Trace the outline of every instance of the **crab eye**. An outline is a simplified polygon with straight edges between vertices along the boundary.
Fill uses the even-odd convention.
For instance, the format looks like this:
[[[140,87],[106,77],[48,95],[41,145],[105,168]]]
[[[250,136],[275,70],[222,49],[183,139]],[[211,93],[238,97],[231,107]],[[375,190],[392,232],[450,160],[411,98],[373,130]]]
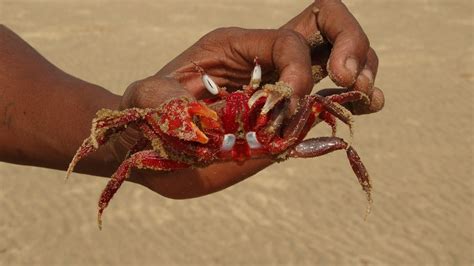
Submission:
[[[256,132],[252,131],[251,131],[246,134],[246,139],[247,143],[251,149],[257,149],[262,147],[261,143],[258,140],[256,134]]]
[[[221,148],[221,151],[228,151],[232,150],[233,147],[235,143],[236,139],[235,135],[231,134],[225,134],[224,137]]]

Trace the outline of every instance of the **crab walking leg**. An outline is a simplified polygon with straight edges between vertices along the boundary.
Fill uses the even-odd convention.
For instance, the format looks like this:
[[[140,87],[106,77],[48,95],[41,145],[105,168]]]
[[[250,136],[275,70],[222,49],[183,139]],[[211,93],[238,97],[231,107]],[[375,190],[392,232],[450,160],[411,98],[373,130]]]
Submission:
[[[97,112],[96,116],[97,117],[93,119],[90,138],[92,143],[97,150],[99,146],[98,140],[109,130],[117,128],[124,127],[133,122],[143,119],[146,115],[152,111],[151,109],[145,109],[132,108],[121,111],[106,109],[102,109]]]
[[[368,202],[367,213],[369,213],[372,201],[371,194],[372,187],[368,173],[360,158],[354,148],[342,139],[337,137],[320,137],[318,138],[313,138],[305,140],[294,147],[289,154],[290,157],[307,158],[317,157],[337,150],[346,150],[347,157],[354,172],[359,182],[366,194]]]
[[[284,124],[277,121],[285,117],[280,118],[279,116],[283,110],[277,110],[276,115],[274,112],[275,117],[270,119],[267,127],[258,130],[257,135],[259,139],[268,144],[267,149],[270,154],[278,154],[290,147],[303,138],[309,130],[315,121],[315,116],[313,113],[312,107],[314,103],[314,99],[309,96],[307,96],[300,100],[298,111],[289,119],[287,124],[284,126],[281,137],[275,134]],[[270,129],[276,121],[275,127],[276,128]]]
[[[248,101],[248,105],[250,109],[254,109],[256,104],[261,103],[260,99],[265,97],[265,101],[261,109],[260,113],[257,119],[257,127],[261,127],[267,123],[269,118],[268,115],[273,108],[278,104],[283,101],[289,101],[290,98],[293,92],[292,88],[286,84],[282,82],[278,82],[275,84],[268,84],[264,85],[262,89],[253,93],[250,97]]]
[[[88,138],[84,140],[80,147],[79,147],[69,165],[66,173],[65,180],[67,180],[74,169],[77,163],[91,153],[96,151],[97,149],[93,144],[90,136]],[[109,130],[109,131],[100,136],[101,137],[97,140],[96,140],[99,146],[104,144],[105,143],[109,140],[110,136],[118,132],[119,131],[113,131]]]
[[[342,104],[360,101],[364,101],[365,104],[369,104],[370,100],[368,96],[364,93],[357,91],[350,91],[342,93],[330,95],[326,97],[328,99],[333,102],[338,102],[336,103]]]
[[[65,180],[67,180],[78,162],[89,154],[97,150],[92,144],[90,138],[86,138],[79,148],[71,161],[69,165],[66,173]]]
[[[142,110],[135,108],[117,111],[106,109],[102,109],[98,111],[92,123],[91,134],[81,145],[74,156],[69,165],[65,178],[67,180],[77,163],[91,153],[96,151],[102,145],[108,141],[111,135],[118,133],[126,129],[127,124],[142,119],[142,117],[150,112],[150,110]]]
[[[332,136],[335,137],[337,132],[337,121],[333,115],[328,112],[324,111],[322,113],[321,111],[320,117],[322,117],[323,121],[331,127],[332,132]]]
[[[353,122],[352,115],[349,110],[342,106],[343,104],[355,102],[360,101],[364,101],[364,103],[369,104],[370,100],[367,95],[361,92],[357,91],[349,91],[342,93],[338,94],[334,94],[326,97],[322,97],[318,95],[315,97],[316,103],[313,108],[315,111],[320,113],[320,117],[332,128],[332,136],[336,136],[336,130],[337,130],[335,117],[339,118],[342,121],[349,126],[351,137],[353,136],[353,132],[352,125]]]
[[[159,154],[152,150],[147,150],[145,151],[138,152],[132,155],[120,165],[107,184],[100,197],[98,204],[98,225],[100,230],[102,227],[102,215],[104,210],[108,205],[110,201],[125,180],[130,174],[131,168],[148,169],[158,171],[166,171],[186,168],[190,165],[183,163],[161,158]]]
[[[352,133],[353,118],[352,115],[349,110],[348,110],[340,104],[336,102],[331,101],[329,98],[325,97],[316,94],[314,95],[313,95],[315,102],[315,106],[314,106],[317,111],[326,111],[333,115],[343,122],[348,125]]]

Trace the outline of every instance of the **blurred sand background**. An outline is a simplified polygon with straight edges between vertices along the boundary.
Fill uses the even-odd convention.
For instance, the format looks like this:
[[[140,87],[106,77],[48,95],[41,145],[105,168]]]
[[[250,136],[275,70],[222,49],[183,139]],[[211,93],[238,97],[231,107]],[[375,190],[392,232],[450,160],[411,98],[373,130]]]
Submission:
[[[474,26],[473,3],[469,0],[446,1],[408,0],[356,0],[345,2],[365,29],[381,61],[376,83],[386,94],[386,108],[378,114],[356,118],[355,144],[374,180],[374,209],[367,222],[363,221],[366,199],[341,151],[318,159],[292,160],[273,166],[234,187],[206,197],[182,201],[170,200],[132,183],[125,183],[106,212],[104,231],[98,231],[96,223],[96,202],[107,179],[75,174],[65,185],[63,172],[0,163],[0,265],[333,265],[474,265],[473,184],[473,38]],[[15,31],[48,59],[67,72],[121,94],[130,82],[152,74],[204,34],[217,27],[236,26],[251,28],[272,28],[282,24],[305,8],[309,1],[274,0],[244,1],[187,0],[139,1],[44,0],[40,1],[0,0],[0,21]],[[314,130],[311,135],[330,134],[325,126]],[[316,88],[333,86],[328,80]]]

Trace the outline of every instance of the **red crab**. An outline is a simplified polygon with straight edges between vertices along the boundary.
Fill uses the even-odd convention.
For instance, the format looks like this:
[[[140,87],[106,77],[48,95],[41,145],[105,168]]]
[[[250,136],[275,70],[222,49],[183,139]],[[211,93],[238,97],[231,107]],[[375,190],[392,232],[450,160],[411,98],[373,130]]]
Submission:
[[[348,125],[352,135],[352,114],[341,104],[362,100],[369,101],[365,94],[354,91],[324,97],[317,94],[307,96],[300,100],[299,105],[294,114],[290,114],[288,106],[293,89],[283,83],[269,84],[260,87],[261,77],[261,68],[255,59],[255,67],[252,74],[250,84],[238,91],[228,92],[224,88],[220,88],[200,67],[195,65],[201,73],[204,86],[216,97],[201,101],[183,97],[171,99],[157,108],[149,109],[132,108],[121,111],[101,109],[92,123],[91,135],[81,145],[69,166],[67,177],[71,173],[77,162],[97,149],[132,123],[142,131],[143,136],[130,151],[128,156],[114,173],[101,195],[99,202],[98,221],[100,228],[102,213],[113,196],[130,173],[131,168],[149,169],[163,171],[175,170],[190,167],[204,167],[218,161],[232,160],[241,162],[254,158],[269,157],[279,162],[290,157],[298,157],[302,158],[315,157],[337,150],[345,150],[350,164],[370,203],[371,199],[371,184],[367,171],[353,147],[347,142],[335,136],[336,130],[336,118]],[[304,139],[310,129],[322,120],[332,127],[332,136]]]

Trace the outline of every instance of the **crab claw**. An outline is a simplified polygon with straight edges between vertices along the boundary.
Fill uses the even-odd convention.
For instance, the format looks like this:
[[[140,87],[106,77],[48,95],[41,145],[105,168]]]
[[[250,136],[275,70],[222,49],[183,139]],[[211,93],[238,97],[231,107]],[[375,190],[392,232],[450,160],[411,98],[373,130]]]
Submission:
[[[197,102],[193,102],[188,105],[188,112],[191,117],[198,116],[201,120],[201,124],[206,128],[212,128],[212,129],[221,127],[218,122],[218,116],[216,112],[205,105]],[[190,125],[192,132],[194,132],[196,137],[193,140],[198,142],[204,144],[208,142],[208,138],[194,122],[190,121],[185,121]]]
[[[219,127],[217,113],[204,104],[185,98],[178,98],[170,101],[161,106],[161,114],[157,119],[152,117],[147,119],[150,124],[154,127],[159,127],[162,132],[168,135],[184,140],[198,142],[204,144],[208,142],[208,138],[205,134],[193,121],[193,117],[196,116],[207,122],[205,124],[207,128]]]
[[[188,105],[188,111],[191,116],[196,115],[202,117],[210,118],[211,119],[216,121],[217,119],[218,121],[218,116],[216,112],[205,105],[198,102],[193,102]]]
[[[216,112],[208,107],[204,104],[203,103],[193,102],[194,103],[190,103],[188,107],[188,111],[191,116],[198,116],[200,121],[200,124],[201,128],[222,131],[223,129],[221,123],[219,122],[219,118]]]

